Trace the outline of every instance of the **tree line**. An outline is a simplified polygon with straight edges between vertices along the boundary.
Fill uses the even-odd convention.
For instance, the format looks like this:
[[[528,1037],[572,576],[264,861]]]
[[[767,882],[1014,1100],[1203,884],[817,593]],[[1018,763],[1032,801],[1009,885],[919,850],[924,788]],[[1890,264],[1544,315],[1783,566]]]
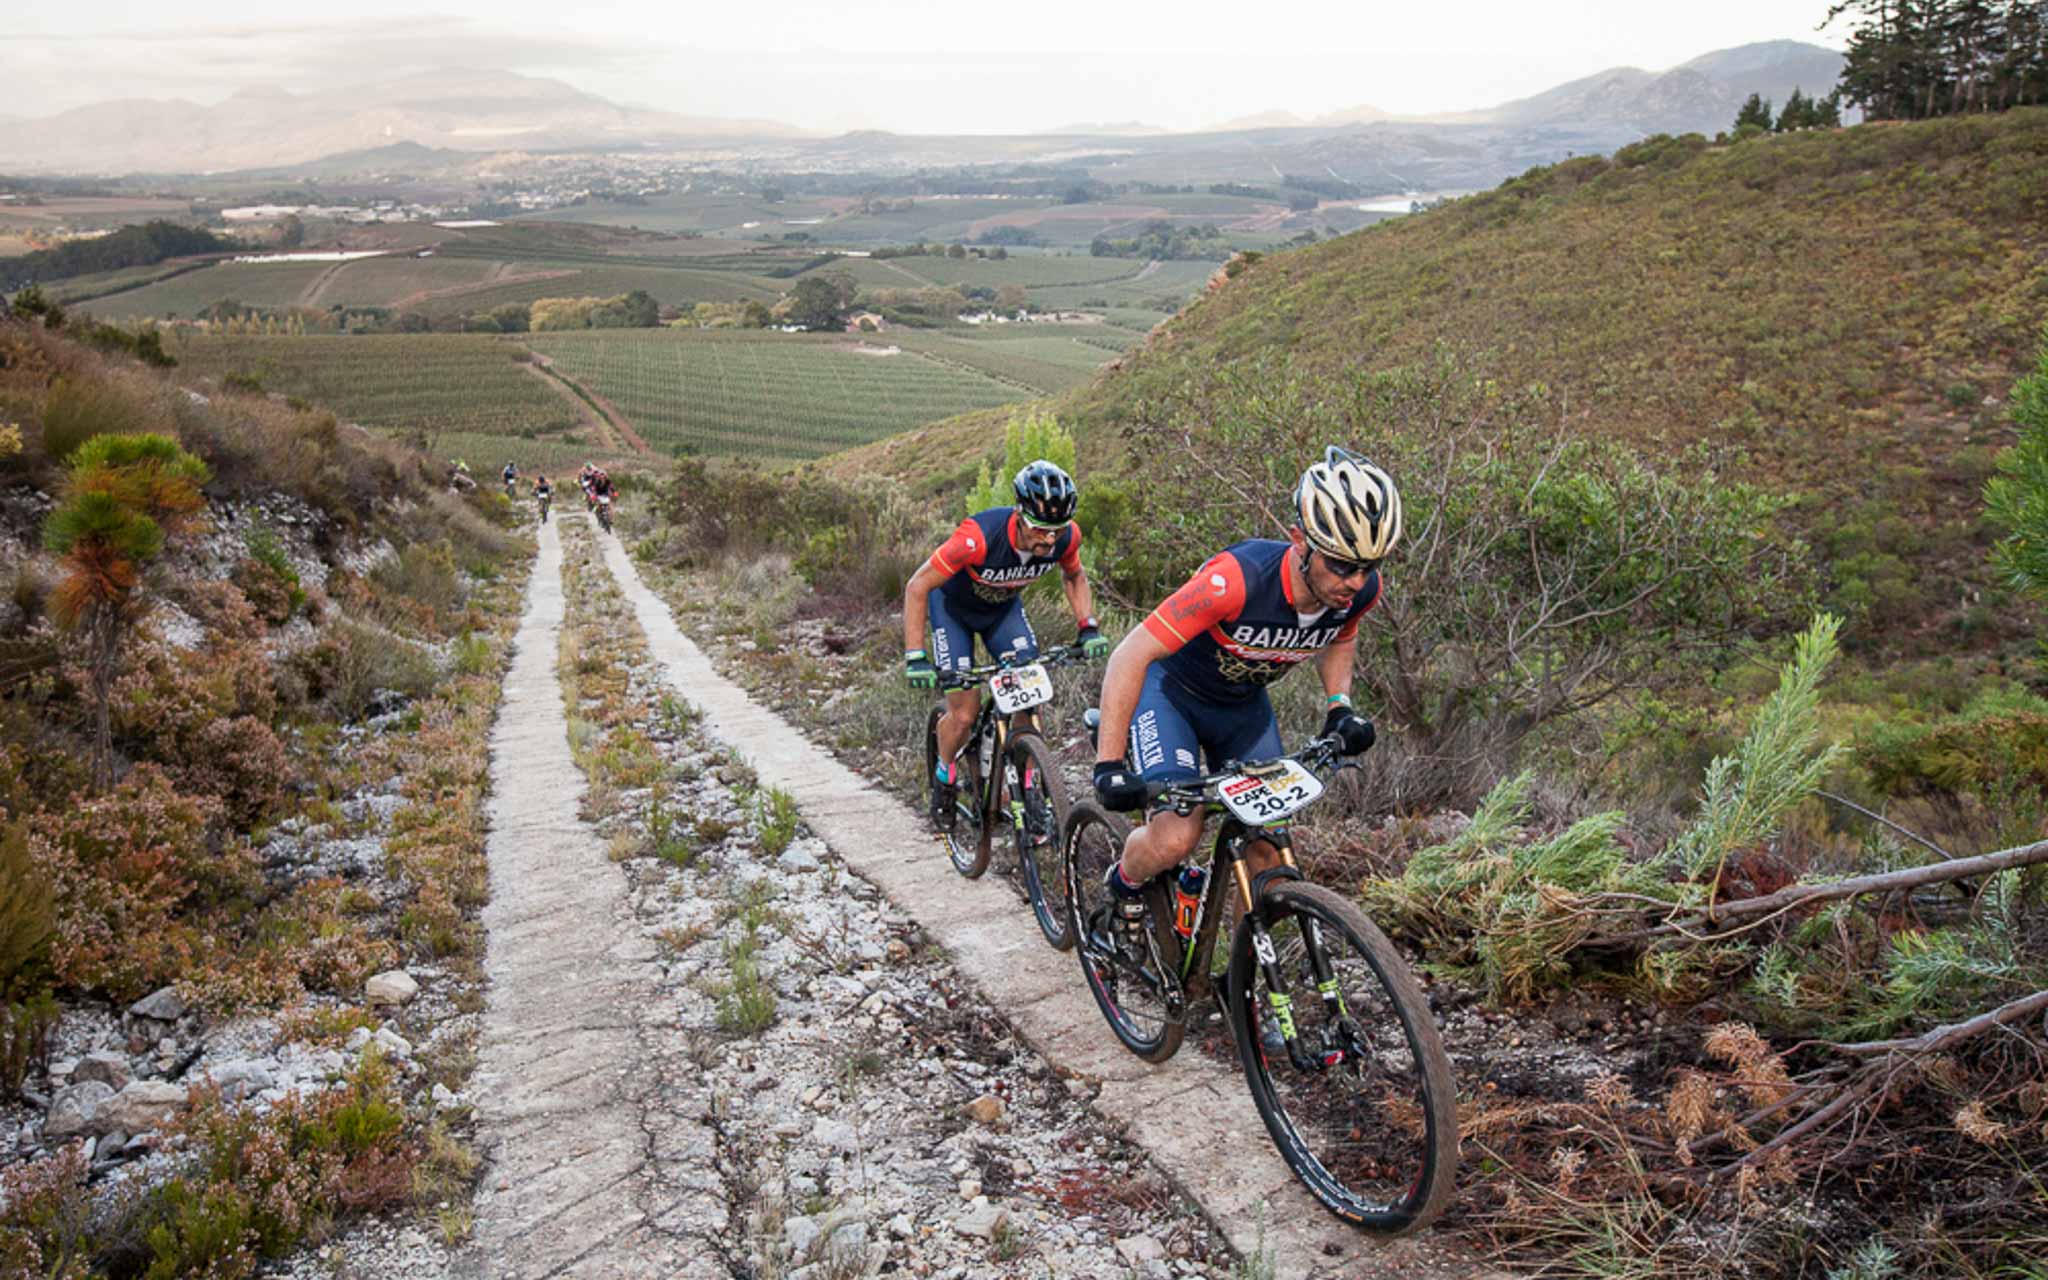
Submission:
[[[0,262],[0,289],[11,290],[32,284],[131,267],[151,265],[173,257],[236,250],[237,243],[201,229],[184,227],[170,221],[154,220],[138,226],[128,226],[105,236],[70,241],[55,247]]]
[[[1828,10],[1827,23],[1850,14],[1853,24],[1838,91],[1873,119],[1920,119],[2048,102],[2048,3],[2032,0],[1839,0]]]

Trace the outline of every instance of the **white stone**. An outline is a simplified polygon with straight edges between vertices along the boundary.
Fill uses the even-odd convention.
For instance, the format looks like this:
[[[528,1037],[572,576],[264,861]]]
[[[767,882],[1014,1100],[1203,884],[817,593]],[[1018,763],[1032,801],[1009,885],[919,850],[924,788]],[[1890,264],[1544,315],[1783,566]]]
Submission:
[[[891,1236],[897,1239],[908,1239],[915,1233],[915,1226],[908,1214],[899,1214],[889,1220],[886,1229]]]
[[[117,1127],[132,1134],[156,1129],[186,1106],[189,1091],[183,1086],[164,1081],[134,1081],[115,1094],[105,1105],[95,1119],[102,1130]]]
[[[132,1014],[165,1022],[175,1021],[184,1014],[188,1006],[183,997],[179,995],[174,987],[167,986],[133,1003],[128,1010]]]
[[[419,993],[419,983],[403,970],[392,970],[372,976],[366,983],[365,996],[372,1006],[402,1006],[412,1001]]]
[[[65,1138],[93,1132],[97,1117],[107,1102],[115,1096],[115,1090],[103,1081],[88,1081],[56,1091],[44,1123],[45,1138]]]
[[[220,1090],[223,1098],[229,1101],[238,1101],[273,1087],[276,1083],[275,1076],[267,1062],[245,1059],[226,1062],[209,1069],[206,1073]]]
[[[379,1030],[371,1037],[371,1041],[389,1055],[399,1058],[409,1058],[414,1050],[412,1044],[401,1035],[387,1027]]]
[[[1137,1267],[1146,1262],[1163,1259],[1165,1255],[1164,1246],[1157,1240],[1145,1234],[1115,1240],[1115,1249],[1127,1266]]]
[[[972,1207],[965,1211],[955,1220],[954,1227],[958,1234],[991,1240],[1007,1222],[1009,1217],[1008,1211],[1001,1206],[984,1204]]]

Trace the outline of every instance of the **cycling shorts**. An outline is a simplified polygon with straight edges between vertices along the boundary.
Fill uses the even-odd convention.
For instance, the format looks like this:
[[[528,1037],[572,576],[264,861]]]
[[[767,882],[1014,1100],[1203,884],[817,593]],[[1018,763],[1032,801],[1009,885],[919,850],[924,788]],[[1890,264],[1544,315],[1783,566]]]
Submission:
[[[932,663],[939,670],[965,671],[973,665],[974,638],[978,636],[993,659],[999,659],[1007,654],[1026,659],[1037,657],[1039,646],[1020,599],[1014,600],[1005,608],[990,615],[963,615],[950,605],[942,593],[934,589],[928,597],[928,614],[933,640]]]
[[[1263,688],[1253,697],[1227,703],[1204,700],[1178,684],[1156,662],[1148,667],[1130,729],[1129,752],[1131,764],[1148,783],[1189,780],[1199,776],[1197,749],[1202,753],[1209,771],[1219,770],[1225,761],[1265,760],[1282,754],[1282,740],[1270,701]]]

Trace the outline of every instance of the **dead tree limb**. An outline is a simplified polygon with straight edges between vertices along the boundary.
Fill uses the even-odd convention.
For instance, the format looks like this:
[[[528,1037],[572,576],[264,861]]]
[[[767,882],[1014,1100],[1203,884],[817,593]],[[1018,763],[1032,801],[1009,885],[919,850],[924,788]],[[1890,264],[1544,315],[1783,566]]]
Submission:
[[[1922,1056],[1938,1053],[1991,1030],[2048,1009],[2048,989],[2025,996],[1968,1019],[1934,1028],[1916,1037],[1830,1046],[1849,1055],[1874,1058],[1848,1079],[1834,1097],[1807,1116],[1712,1176],[1721,1177],[1760,1162],[1773,1153],[1811,1134],[1829,1128],[1850,1115],[1871,1096],[1885,1094],[1898,1074]]]
[[[2008,869],[2048,862],[2048,840],[1974,857],[1823,883],[1797,884],[1771,894],[1712,905],[1650,927],[1619,934],[1589,937],[1582,945],[1593,947],[1616,947],[1653,943],[1671,937],[1706,942],[1736,930],[1729,928],[1739,922],[1761,923],[1762,918],[1784,914],[1814,904],[1876,893],[1907,891],[1937,883],[1992,874]],[[1593,895],[1586,900],[1590,904],[1600,902],[1602,895]]]

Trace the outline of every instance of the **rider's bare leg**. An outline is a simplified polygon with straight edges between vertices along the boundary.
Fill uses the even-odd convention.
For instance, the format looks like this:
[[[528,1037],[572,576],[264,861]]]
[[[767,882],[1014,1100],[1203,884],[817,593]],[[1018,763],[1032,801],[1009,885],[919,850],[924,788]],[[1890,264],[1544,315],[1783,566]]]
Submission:
[[[971,734],[980,704],[979,689],[951,690],[946,695],[947,714],[940,720],[937,729],[939,760],[950,761],[955,759]]]

